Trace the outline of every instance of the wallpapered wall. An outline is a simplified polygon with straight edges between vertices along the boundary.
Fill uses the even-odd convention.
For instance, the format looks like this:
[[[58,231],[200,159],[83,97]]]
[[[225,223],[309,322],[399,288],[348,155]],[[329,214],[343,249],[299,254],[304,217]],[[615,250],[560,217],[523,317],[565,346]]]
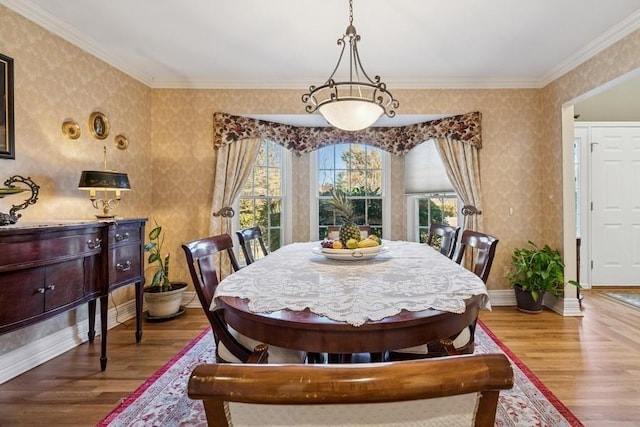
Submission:
[[[151,226],[155,218],[167,231],[165,248],[171,249],[173,260],[172,279],[190,282],[179,243],[208,235],[214,159],[212,117],[215,110],[236,114],[304,114],[300,101],[301,90],[152,90],[0,5],[0,52],[15,59],[16,139],[16,160],[0,160],[0,179],[15,174],[29,176],[42,186],[39,203],[24,211],[23,221],[89,218],[95,213],[84,194],[76,189],[80,170],[102,167],[102,145],[107,144],[109,165],[129,174],[134,191],[124,195],[118,214],[129,217],[149,217]],[[480,156],[485,231],[500,237],[495,263],[488,285],[491,290],[508,288],[503,274],[513,248],[531,240],[559,246],[562,238],[561,126],[560,107],[562,103],[640,65],[639,33],[635,33],[544,89],[500,90],[403,90],[394,92],[401,102],[398,114],[459,114],[477,110],[483,113],[483,146]],[[294,239],[308,239],[308,156],[294,159],[295,188]],[[0,355],[36,338],[75,322],[77,316],[84,316],[83,309],[46,322],[5,335],[0,343]],[[111,120],[112,134],[104,142],[93,139],[88,132],[87,119],[96,108],[103,111]],[[403,163],[401,158],[394,158],[392,164],[393,206],[405,206],[402,194]],[[76,141],[66,140],[59,130],[64,118],[73,118],[81,124],[82,136]],[[393,216],[392,239],[405,238],[405,214],[400,208]],[[123,132],[130,140],[129,148],[123,151],[113,148],[113,136]],[[117,302],[133,296],[127,288],[115,295]],[[6,207],[0,199],[0,210],[7,211]]]

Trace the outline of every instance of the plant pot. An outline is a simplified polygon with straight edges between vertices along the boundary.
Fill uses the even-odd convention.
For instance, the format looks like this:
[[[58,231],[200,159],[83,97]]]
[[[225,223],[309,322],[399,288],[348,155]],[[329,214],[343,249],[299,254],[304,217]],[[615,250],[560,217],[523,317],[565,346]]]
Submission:
[[[543,311],[542,300],[543,302],[544,293],[540,294],[538,300],[534,300],[532,294],[528,291],[523,290],[522,287],[517,284],[514,285],[514,289],[516,300],[518,310],[525,313],[531,314],[535,314],[539,313]]]
[[[187,283],[172,283],[174,289],[170,291],[158,292],[152,292],[149,287],[144,289],[144,298],[147,308],[149,317],[154,318],[160,318],[173,317],[180,311],[181,307],[182,295],[187,288]]]

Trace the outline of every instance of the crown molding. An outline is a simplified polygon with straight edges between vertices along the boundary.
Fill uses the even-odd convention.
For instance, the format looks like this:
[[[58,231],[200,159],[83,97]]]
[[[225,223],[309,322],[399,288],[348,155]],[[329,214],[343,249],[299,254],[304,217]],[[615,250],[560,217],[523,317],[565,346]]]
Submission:
[[[0,0],[0,3],[58,36],[153,89],[300,89],[309,87],[309,82],[290,80],[285,82],[265,81],[247,81],[176,79],[158,79],[134,68],[116,54],[100,47],[98,42],[79,32],[45,11],[36,6],[30,0]],[[633,32],[640,29],[640,9],[556,66],[551,71],[540,78],[523,79],[517,78],[473,78],[425,79],[408,81],[387,81],[387,86],[394,89],[531,89],[542,88],[596,55]]]

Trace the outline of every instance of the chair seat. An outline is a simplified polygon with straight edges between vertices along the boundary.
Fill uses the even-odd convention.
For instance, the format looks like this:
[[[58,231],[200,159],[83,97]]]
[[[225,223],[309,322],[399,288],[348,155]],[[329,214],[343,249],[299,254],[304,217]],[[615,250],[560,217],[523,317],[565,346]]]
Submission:
[[[304,363],[305,359],[305,352],[268,345],[268,362],[274,364],[297,364]],[[247,349],[252,349],[262,343],[246,336],[229,327],[229,331],[234,338]],[[244,363],[229,351],[221,340],[218,344],[217,352],[219,357],[226,362],[233,363]]]
[[[470,342],[472,338],[470,327],[465,327],[456,337],[453,341],[453,346],[457,349],[461,349],[467,346]],[[428,344],[423,344],[416,346],[395,350],[392,352],[399,353],[405,353],[419,355],[425,355],[429,353]]]

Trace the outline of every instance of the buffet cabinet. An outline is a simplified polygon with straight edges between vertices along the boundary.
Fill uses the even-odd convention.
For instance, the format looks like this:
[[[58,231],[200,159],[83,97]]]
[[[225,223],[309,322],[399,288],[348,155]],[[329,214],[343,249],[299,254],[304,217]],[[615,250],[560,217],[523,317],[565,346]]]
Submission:
[[[144,281],[144,229],[147,218],[100,221],[69,221],[50,223],[24,223],[0,227],[0,334],[33,324],[84,304],[88,302],[88,340],[94,342],[96,305],[100,300],[101,342],[100,366],[103,371],[107,368],[108,294],[121,286],[135,284],[136,322],[135,342],[140,342],[142,335],[142,296]]]

